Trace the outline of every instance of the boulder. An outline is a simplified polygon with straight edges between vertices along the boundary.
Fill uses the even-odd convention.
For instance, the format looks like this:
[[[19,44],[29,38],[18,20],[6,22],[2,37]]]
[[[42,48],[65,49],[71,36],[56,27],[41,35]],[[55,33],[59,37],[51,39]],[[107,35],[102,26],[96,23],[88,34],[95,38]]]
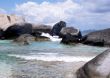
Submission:
[[[53,37],[55,35],[59,36],[59,34],[62,28],[65,27],[66,27],[66,22],[62,21],[61,21],[57,23],[53,26],[53,27],[50,33]]]
[[[4,14],[0,14],[0,28],[4,30],[5,30],[12,25],[16,23],[21,23],[25,22],[25,19],[23,17],[12,14],[10,15]]]
[[[32,32],[32,24],[28,23],[24,23],[20,24],[15,24],[11,26],[8,28],[7,29],[4,33],[4,35],[6,39],[15,38],[23,34],[31,34]]]
[[[81,32],[77,29],[76,29],[73,27],[63,27],[60,32],[60,36],[62,39],[62,41],[60,42],[68,44],[71,43],[79,43],[81,40],[82,36]]]
[[[93,32],[90,33],[83,37],[83,43],[86,44],[97,46],[110,46],[110,28],[102,30],[100,30]]]
[[[110,66],[109,68],[110,64],[110,49],[109,49],[105,51],[94,58],[88,62],[76,72],[77,76],[77,78],[110,78]]]
[[[52,26],[44,25],[33,25],[32,34],[37,37],[41,35],[43,33],[50,33],[50,32],[52,28]]]
[[[50,33],[50,32],[52,28],[52,26],[46,25],[45,25],[41,24],[43,25],[33,25],[33,32],[37,32],[35,31],[39,32]]]
[[[35,41],[35,37],[29,34],[23,34],[18,37],[19,38],[14,39],[13,43],[14,42],[20,44],[27,45],[31,43],[33,41]]]

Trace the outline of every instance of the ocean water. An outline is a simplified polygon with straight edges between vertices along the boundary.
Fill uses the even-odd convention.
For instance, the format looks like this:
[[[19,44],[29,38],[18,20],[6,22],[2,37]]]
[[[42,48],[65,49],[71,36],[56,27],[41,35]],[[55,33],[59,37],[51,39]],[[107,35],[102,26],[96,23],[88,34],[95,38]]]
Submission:
[[[45,41],[41,42],[34,42],[29,45],[19,45],[15,43],[14,43],[10,40],[1,40],[0,43],[0,78],[75,78],[75,74],[76,70],[80,67],[85,63],[93,58],[97,55],[101,53],[102,52],[108,48],[100,47],[96,47],[79,44],[71,45],[67,45],[61,44],[58,42]]]

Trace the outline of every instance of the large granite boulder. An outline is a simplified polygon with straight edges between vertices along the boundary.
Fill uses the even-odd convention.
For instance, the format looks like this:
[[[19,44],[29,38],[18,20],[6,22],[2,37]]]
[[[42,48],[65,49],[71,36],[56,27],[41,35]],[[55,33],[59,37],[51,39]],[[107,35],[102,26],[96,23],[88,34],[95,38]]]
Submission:
[[[34,41],[35,41],[35,37],[29,34],[23,34],[21,35],[17,38],[12,41],[16,43],[18,44],[27,45]]]
[[[53,27],[50,33],[52,36],[57,35],[58,36],[60,32],[63,27],[66,27],[66,22],[62,21],[61,21],[57,23],[53,26]]]
[[[39,32],[50,33],[50,32],[52,28],[52,26],[46,25],[45,25],[41,24],[43,25],[33,25],[33,32],[37,32],[35,31]]]
[[[63,27],[60,32],[60,36],[62,39],[62,41],[60,42],[68,44],[71,43],[79,43],[81,40],[82,36],[81,32],[77,29],[76,29],[73,27]]]
[[[31,34],[32,32],[32,24],[28,23],[23,23],[19,24],[15,24],[11,26],[8,28],[7,29],[4,33],[4,35],[6,39],[15,38],[23,34]]]
[[[77,78],[110,78],[110,66],[109,68],[110,64],[110,49],[107,50],[100,54],[90,61],[88,62],[82,67],[78,70],[76,74],[77,74]]]
[[[83,37],[83,43],[86,44],[97,46],[110,46],[110,28],[106,29],[93,32],[90,33]]]
[[[23,17],[12,14],[10,15],[4,14],[0,14],[0,28],[4,30],[5,30],[12,25],[16,23],[21,23],[25,22],[25,19]]]
[[[52,26],[44,25],[33,25],[32,34],[37,37],[41,35],[43,33],[50,33],[50,32],[52,28]]]

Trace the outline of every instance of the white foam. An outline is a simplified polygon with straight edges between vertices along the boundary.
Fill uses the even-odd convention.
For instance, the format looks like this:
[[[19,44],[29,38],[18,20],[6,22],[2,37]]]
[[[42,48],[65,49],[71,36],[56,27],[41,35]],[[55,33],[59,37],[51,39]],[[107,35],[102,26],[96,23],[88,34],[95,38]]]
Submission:
[[[58,37],[59,36],[51,36],[50,34],[46,33],[42,33],[41,36],[43,36],[47,37],[52,41],[61,41],[63,39]]]
[[[13,54],[8,56],[13,56],[14,57],[23,59],[28,60],[36,60],[49,61],[57,61],[70,62],[78,62],[82,61],[86,62],[92,59],[93,58],[95,58],[93,56],[89,57],[85,56],[73,56],[61,55],[50,53],[51,54],[47,53],[46,54],[44,53],[40,53],[42,54],[32,55],[15,55]]]
[[[60,53],[45,53],[41,52],[36,54],[39,55],[49,55],[47,56],[52,55],[58,55]],[[28,53],[31,55],[35,55],[36,53]]]

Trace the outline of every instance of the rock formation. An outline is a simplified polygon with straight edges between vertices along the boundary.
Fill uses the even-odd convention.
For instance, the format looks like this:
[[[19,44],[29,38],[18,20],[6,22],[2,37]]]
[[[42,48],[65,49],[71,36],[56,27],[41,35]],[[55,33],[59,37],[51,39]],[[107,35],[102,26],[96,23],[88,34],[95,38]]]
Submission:
[[[61,21],[57,23],[53,26],[53,27],[50,33],[53,37],[55,35],[59,36],[59,34],[62,28],[65,27],[66,27],[66,22],[62,21]]]
[[[83,37],[83,43],[86,44],[98,46],[110,46],[110,28],[106,29],[93,32],[90,33]]]
[[[4,30],[4,35],[5,39],[15,38],[23,34],[31,34],[32,32],[32,24],[28,23],[21,23],[19,24],[15,24],[7,28],[5,32]]]
[[[33,41],[35,41],[35,37],[29,34],[23,34],[18,37],[19,38],[14,39],[13,43],[14,42],[18,44],[27,45],[29,44]]]
[[[37,37],[39,36],[43,33],[50,33],[50,32],[52,28],[52,26],[45,25],[41,24],[43,25],[33,25],[32,34]]]
[[[77,29],[76,29],[73,27],[63,27],[60,32],[60,36],[62,39],[62,41],[60,42],[68,44],[71,43],[79,43],[81,40],[82,36],[81,32]]]
[[[22,17],[16,15],[12,15],[0,14],[0,28],[4,30],[5,30],[10,26],[16,23],[20,23],[25,22],[25,19]]]
[[[50,32],[52,28],[52,26],[46,25],[45,25],[41,24],[43,25],[33,25],[33,32],[39,31],[38,32],[50,33]]]
[[[35,41],[49,41],[51,40],[47,37],[43,36],[37,36],[35,39]]]
[[[0,39],[4,39],[4,32],[1,28],[0,31]]]
[[[109,68],[110,64],[110,49],[107,50],[100,54],[90,61],[88,62],[82,67],[78,70],[76,74],[77,74],[77,78],[110,78],[110,66]]]

